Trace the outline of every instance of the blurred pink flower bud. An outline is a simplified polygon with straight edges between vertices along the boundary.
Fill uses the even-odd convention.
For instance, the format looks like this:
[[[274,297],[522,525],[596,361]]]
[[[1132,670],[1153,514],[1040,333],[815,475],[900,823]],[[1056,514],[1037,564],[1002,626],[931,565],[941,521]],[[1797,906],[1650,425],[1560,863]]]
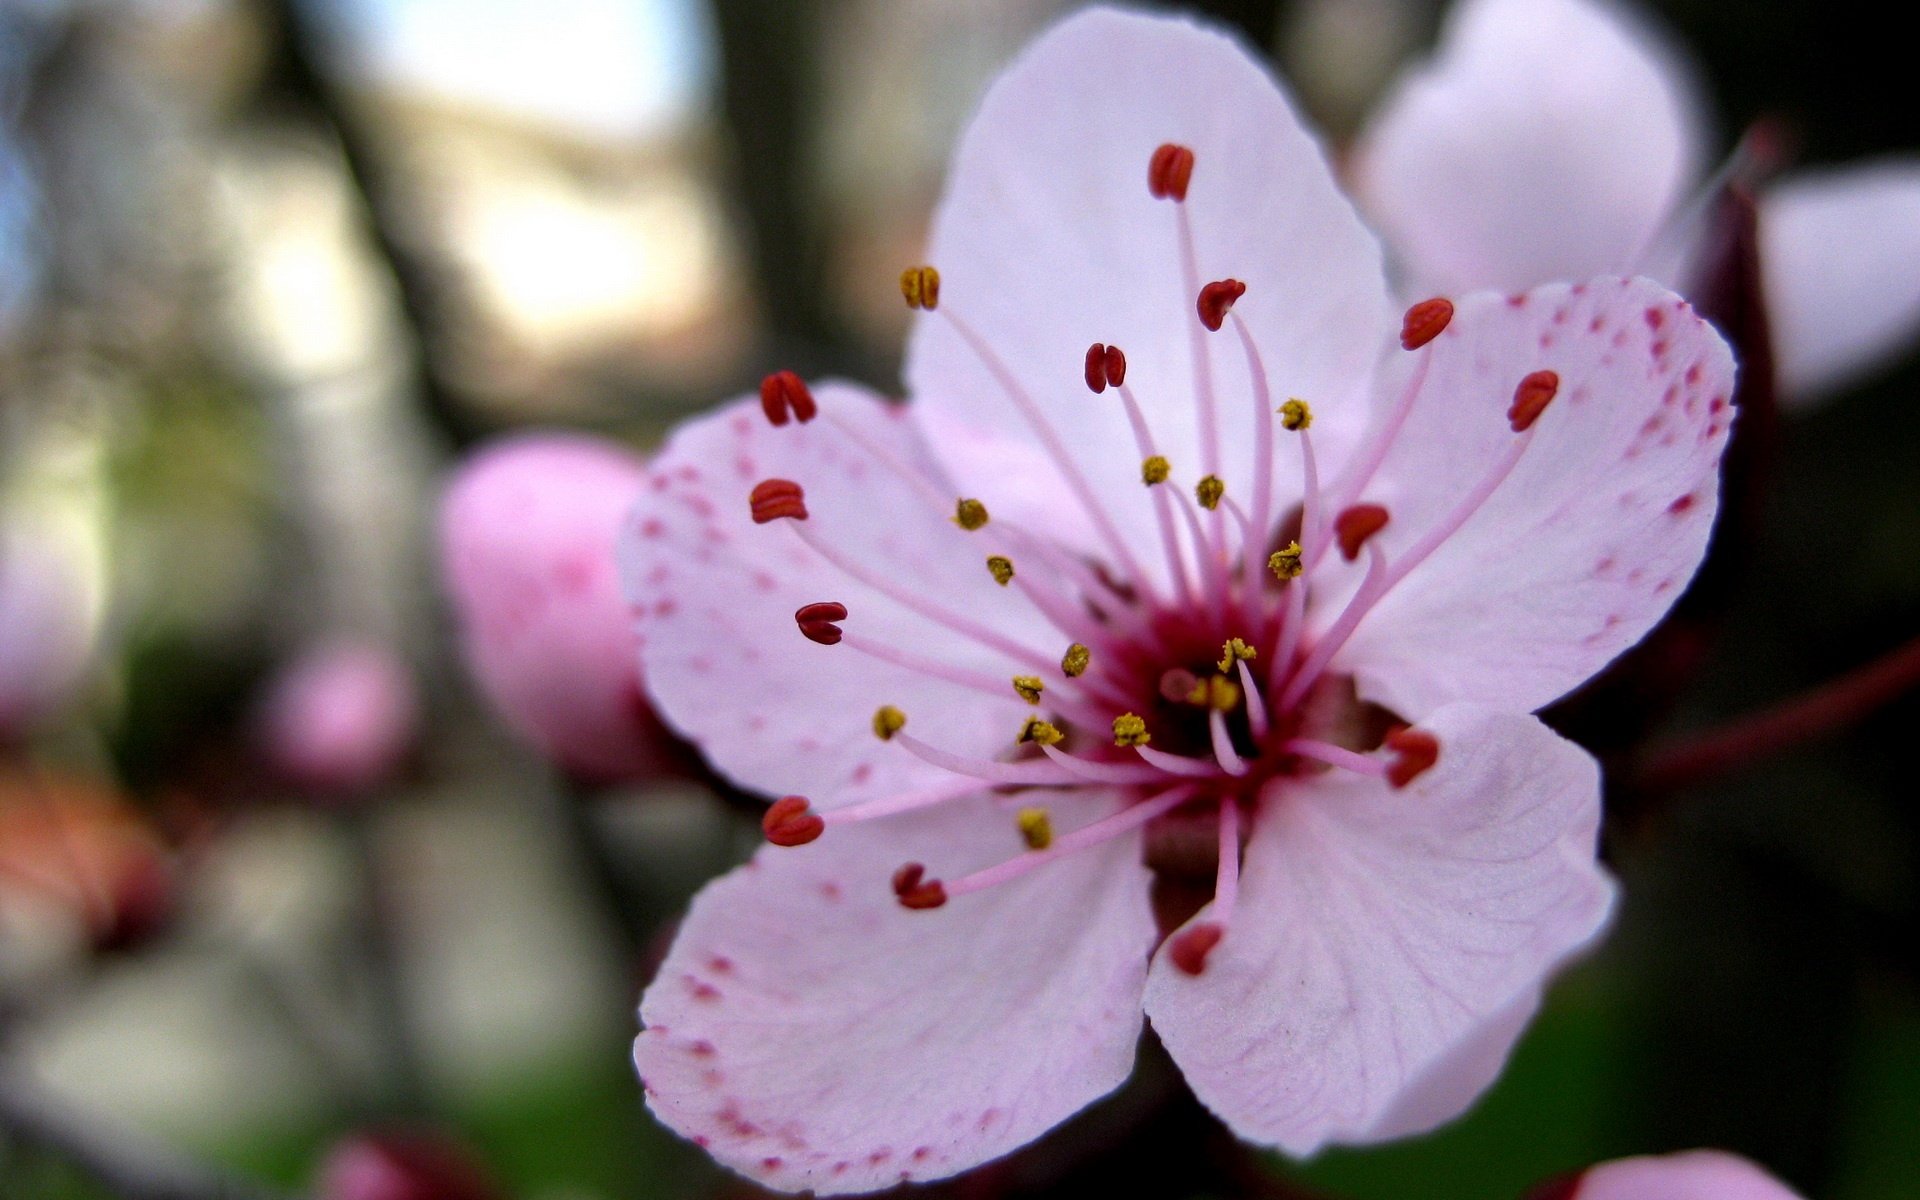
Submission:
[[[0,743],[19,738],[56,715],[72,697],[90,664],[96,627],[97,608],[95,590],[77,551],[46,532],[10,521],[0,528]]]
[[[1528,1200],[1798,1200],[1797,1195],[1751,1162],[1723,1151],[1696,1150],[1673,1154],[1622,1159],[1595,1166],[1577,1176],[1555,1182],[1535,1191]]]
[[[479,688],[508,725],[535,747],[574,774],[600,779],[631,778],[663,767],[667,741],[640,690],[636,646],[613,552],[620,525],[647,477],[640,459],[614,443],[578,434],[549,433],[510,437],[481,450],[456,471],[443,496],[439,528],[443,581],[462,629],[466,660]]]
[[[259,731],[263,750],[273,770],[293,784],[320,792],[354,792],[376,786],[393,773],[413,744],[417,718],[417,699],[412,678],[392,651],[371,643],[341,641],[317,645],[293,660],[271,683],[260,708]]]
[[[320,1171],[316,1189],[317,1200],[495,1200],[502,1195],[465,1148],[441,1134],[412,1131],[388,1131],[357,1134],[336,1144],[327,1154]]]

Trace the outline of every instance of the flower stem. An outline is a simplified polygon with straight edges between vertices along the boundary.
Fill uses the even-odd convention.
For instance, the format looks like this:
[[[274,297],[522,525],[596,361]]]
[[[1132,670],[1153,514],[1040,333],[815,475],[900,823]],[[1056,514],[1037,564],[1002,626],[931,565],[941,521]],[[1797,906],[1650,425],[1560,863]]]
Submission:
[[[1650,792],[1686,787],[1759,762],[1802,743],[1835,732],[1920,685],[1920,637],[1916,637],[1876,659],[1811,690],[1773,706],[1650,751],[1634,775],[1634,785]]]

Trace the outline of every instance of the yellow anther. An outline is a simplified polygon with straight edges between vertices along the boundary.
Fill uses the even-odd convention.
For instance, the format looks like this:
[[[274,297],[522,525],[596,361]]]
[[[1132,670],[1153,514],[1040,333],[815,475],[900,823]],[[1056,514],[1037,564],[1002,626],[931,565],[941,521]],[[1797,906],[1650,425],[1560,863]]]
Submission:
[[[1056,745],[1064,739],[1064,735],[1060,729],[1051,723],[1037,717],[1031,717],[1025,723],[1016,739],[1017,743],[1035,743],[1043,745]]]
[[[1044,685],[1043,680],[1036,676],[1023,675],[1013,677],[1012,682],[1013,690],[1030,704],[1039,704]]]
[[[907,724],[906,714],[894,706],[888,705],[881,707],[875,712],[872,723],[873,733],[883,741],[889,740]]]
[[[1078,677],[1086,671],[1090,663],[1090,649],[1085,645],[1077,642],[1070,645],[1061,662],[1062,672],[1069,677]]]
[[[1135,714],[1127,713],[1114,719],[1113,723],[1114,745],[1121,747],[1131,747],[1145,745],[1151,740],[1144,719]]]
[[[1239,637],[1229,638],[1223,645],[1221,658],[1217,662],[1218,669],[1223,673],[1229,671],[1237,661],[1257,659],[1257,650]]]
[[[1216,476],[1208,474],[1197,483],[1195,491],[1197,501],[1204,509],[1211,510],[1216,509],[1225,493],[1225,483]]]
[[[1048,810],[1038,807],[1025,807],[1016,812],[1016,825],[1024,842],[1031,851],[1046,850],[1053,842],[1053,833]]]
[[[1204,706],[1228,712],[1239,704],[1241,693],[1238,684],[1222,676],[1212,676],[1196,680],[1194,686],[1185,696],[1186,702],[1199,706]]]
[[[916,266],[905,269],[900,276],[900,290],[910,309],[933,310],[937,308],[940,280],[937,270],[930,266]]]
[[[963,498],[957,501],[955,515],[953,519],[962,529],[969,531],[977,530],[988,523],[989,516],[985,505],[977,499]]]
[[[1271,554],[1268,560],[1269,569],[1281,580],[1291,580],[1301,575],[1303,571],[1302,549],[1298,541],[1292,541],[1286,547]]]
[[[1306,430],[1312,423],[1312,411],[1306,402],[1298,398],[1290,398],[1276,411],[1281,415],[1283,427],[1290,431]]]
[[[1008,585],[1015,575],[1015,570],[1012,562],[1008,557],[995,555],[987,558],[987,566],[996,583],[1004,587]]]
[[[1143,482],[1148,486],[1153,486],[1164,482],[1170,476],[1170,463],[1164,456],[1154,455],[1144,460],[1142,467]]]

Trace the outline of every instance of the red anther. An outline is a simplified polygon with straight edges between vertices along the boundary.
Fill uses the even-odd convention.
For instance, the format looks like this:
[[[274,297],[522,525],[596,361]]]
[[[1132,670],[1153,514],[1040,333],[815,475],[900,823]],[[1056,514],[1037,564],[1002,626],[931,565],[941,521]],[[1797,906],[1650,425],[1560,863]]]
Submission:
[[[1409,308],[1405,314],[1400,338],[1403,349],[1410,351],[1424,346],[1440,335],[1449,325],[1454,313],[1454,307],[1448,299],[1435,297],[1418,303]]]
[[[1096,342],[1089,347],[1085,360],[1085,380],[1090,390],[1097,394],[1103,392],[1108,386],[1119,387],[1125,381],[1126,359],[1119,347],[1106,345]]]
[[[750,494],[751,514],[755,523],[762,524],[781,518],[806,519],[809,515],[804,502],[804,492],[801,486],[793,481],[781,479],[768,479],[756,485]]]
[[[1527,375],[1516,388],[1512,403],[1507,414],[1511,429],[1516,433],[1523,432],[1532,426],[1556,395],[1560,381],[1557,373],[1550,370],[1540,370]]]
[[[1178,969],[1191,976],[1198,976],[1204,971],[1209,955],[1224,935],[1225,929],[1217,923],[1203,922],[1192,926],[1177,934],[1168,945],[1168,957]]]
[[[1089,346],[1085,358],[1085,381],[1090,390],[1097,395],[1105,391],[1108,385],[1105,364],[1105,359],[1107,348],[1104,344],[1096,342]]]
[[[928,909],[940,907],[946,902],[947,898],[943,885],[939,880],[928,880],[924,878],[925,870],[923,863],[907,863],[898,869],[892,879],[893,890],[902,906],[911,909]]]
[[[799,796],[786,796],[776,801],[763,816],[763,831],[769,843],[784,847],[794,847],[810,843],[819,837],[825,828],[823,819],[811,811],[809,800]]]
[[[777,427],[786,425],[790,415],[804,425],[817,414],[817,406],[809,389],[803,380],[792,371],[782,370],[766,376],[760,384],[760,397],[764,412],[771,424]]]
[[[1171,199],[1177,202],[1185,201],[1195,160],[1193,150],[1171,142],[1158,146],[1150,159],[1148,181],[1150,194],[1157,199]]]
[[[810,640],[823,645],[835,645],[841,641],[844,632],[834,623],[847,618],[848,609],[838,602],[816,602],[804,606],[795,612],[795,618],[801,632]]]
[[[1203,325],[1210,331],[1219,331],[1226,315],[1233,305],[1246,291],[1246,285],[1238,280],[1229,279],[1208,283],[1200,291],[1196,308]]]
[[[1346,509],[1335,518],[1334,526],[1342,556],[1349,561],[1356,559],[1367,540],[1389,523],[1388,509],[1376,504],[1359,504]]]
[[[1439,757],[1440,746],[1436,737],[1430,733],[1408,727],[1403,727],[1388,734],[1384,742],[1385,747],[1397,756],[1385,777],[1394,789],[1402,788],[1434,765]]]

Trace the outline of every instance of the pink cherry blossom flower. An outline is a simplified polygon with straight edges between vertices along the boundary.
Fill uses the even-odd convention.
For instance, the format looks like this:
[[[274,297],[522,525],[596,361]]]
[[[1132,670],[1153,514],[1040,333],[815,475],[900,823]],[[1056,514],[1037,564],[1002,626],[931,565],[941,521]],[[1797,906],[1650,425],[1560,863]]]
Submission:
[[[683,426],[661,452],[622,546],[647,679],[662,714],[740,786],[780,796],[764,822],[772,846],[698,896],[643,1003],[635,1057],[653,1112],[729,1166],[775,1188],[845,1194],[955,1173],[1021,1146],[1126,1079],[1145,1014],[1203,1102],[1244,1138],[1297,1153],[1412,1134],[1455,1116],[1492,1080],[1556,967],[1589,944],[1607,920],[1614,888],[1595,860],[1599,781],[1592,759],[1527,715],[1594,674],[1657,621],[1698,565],[1714,512],[1733,370],[1725,345],[1681,300],[1650,282],[1615,278],[1392,308],[1378,251],[1273,79],[1231,39],[1186,22],[1090,9],[1046,33],[993,85],[959,149],[925,267],[901,279],[920,317],[907,360],[912,403],[897,408],[849,386],[771,378],[761,397]],[[1198,886],[1201,899],[1159,926],[1148,893]]]
[[[1675,1154],[1632,1158],[1602,1164],[1540,1194],[1535,1200],[1799,1200],[1795,1193],[1749,1161],[1721,1151],[1697,1150]]]
[[[576,775],[605,780],[638,777],[662,766],[664,735],[644,701],[636,672],[631,628],[613,554],[621,520],[644,486],[647,471],[636,455],[613,443],[579,434],[544,433],[509,437],[482,449],[464,463],[444,490],[439,523],[443,583],[461,625],[466,661],[482,692],[507,725],[529,743]]]
[[[1453,8],[1432,61],[1406,73],[1389,94],[1361,139],[1355,178],[1358,194],[1419,294],[1486,287],[1513,290],[1610,271],[1640,271],[1689,287],[1700,229],[1706,120],[1691,62],[1646,21],[1605,0],[1462,0]],[[1805,403],[1850,383],[1907,347],[1920,327],[1920,158],[1906,157],[1791,176],[1761,192],[1759,226],[1763,283],[1783,400]]]
[[[414,744],[418,712],[417,694],[408,669],[390,649],[370,642],[343,640],[318,644],[294,659],[272,682],[261,703],[258,720],[260,740],[266,758],[280,776],[300,787],[335,795],[363,792],[382,783],[397,769]]]

